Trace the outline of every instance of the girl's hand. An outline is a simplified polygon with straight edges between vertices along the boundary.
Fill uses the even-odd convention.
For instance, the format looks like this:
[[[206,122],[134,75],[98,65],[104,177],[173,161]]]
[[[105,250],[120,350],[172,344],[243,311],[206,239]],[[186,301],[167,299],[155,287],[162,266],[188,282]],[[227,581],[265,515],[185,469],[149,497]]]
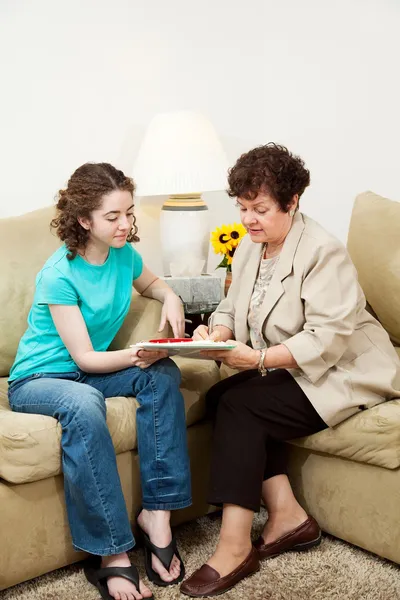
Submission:
[[[231,350],[207,350],[201,351],[201,354],[206,357],[219,361],[233,369],[244,370],[257,369],[259,364],[260,352],[251,348],[244,343],[233,340],[227,340],[227,343],[235,345],[235,348]]]
[[[183,305],[179,297],[171,290],[166,293],[164,299],[159,330],[159,332],[163,330],[167,321],[170,323],[175,338],[184,338],[185,321]]]
[[[149,351],[142,348],[136,348],[130,348],[130,353],[131,365],[139,367],[143,369],[147,368],[156,362],[164,358],[168,358],[168,353],[166,350],[154,351]]]

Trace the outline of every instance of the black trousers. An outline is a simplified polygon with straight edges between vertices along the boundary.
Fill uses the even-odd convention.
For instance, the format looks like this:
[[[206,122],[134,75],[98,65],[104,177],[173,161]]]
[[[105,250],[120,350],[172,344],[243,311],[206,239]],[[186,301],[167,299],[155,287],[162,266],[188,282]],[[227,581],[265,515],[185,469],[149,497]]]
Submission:
[[[215,505],[227,503],[241,506],[257,512],[260,508],[262,485],[263,481],[276,475],[286,473],[286,450],[285,441],[315,433],[327,427],[293,377],[285,369],[278,369],[263,377],[255,370],[241,372],[214,385],[207,394],[207,407],[215,417],[211,470],[211,477],[208,502]]]

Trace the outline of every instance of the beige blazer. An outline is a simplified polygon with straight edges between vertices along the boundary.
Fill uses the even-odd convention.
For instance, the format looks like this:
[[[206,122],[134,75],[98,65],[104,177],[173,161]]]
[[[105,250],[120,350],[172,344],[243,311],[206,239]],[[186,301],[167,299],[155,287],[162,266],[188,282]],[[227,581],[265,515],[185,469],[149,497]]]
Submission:
[[[400,397],[400,361],[385,330],[367,311],[365,297],[358,282],[356,270],[344,246],[317,223],[298,211],[285,241],[261,309],[262,331],[268,345],[284,344],[292,354],[299,368],[289,370],[323,420],[331,427],[354,414],[389,399]],[[238,341],[248,343],[250,337],[247,320],[250,301],[258,271],[263,244],[256,244],[246,235],[235,252],[232,269],[232,283],[227,296],[210,318],[210,327],[221,324],[230,328]]]

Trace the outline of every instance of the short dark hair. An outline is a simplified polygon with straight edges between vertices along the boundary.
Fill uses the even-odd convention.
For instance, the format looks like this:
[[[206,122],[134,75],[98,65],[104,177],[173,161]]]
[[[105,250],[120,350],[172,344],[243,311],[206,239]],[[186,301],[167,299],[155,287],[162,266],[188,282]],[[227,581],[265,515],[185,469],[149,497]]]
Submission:
[[[294,155],[284,146],[270,142],[270,143],[257,147],[242,155],[228,173],[228,181],[229,187],[227,191],[229,196],[253,200],[261,193],[269,193],[279,205],[283,212],[288,212],[293,196],[298,193],[299,199],[310,182],[310,174],[304,165],[304,161],[299,157]]]

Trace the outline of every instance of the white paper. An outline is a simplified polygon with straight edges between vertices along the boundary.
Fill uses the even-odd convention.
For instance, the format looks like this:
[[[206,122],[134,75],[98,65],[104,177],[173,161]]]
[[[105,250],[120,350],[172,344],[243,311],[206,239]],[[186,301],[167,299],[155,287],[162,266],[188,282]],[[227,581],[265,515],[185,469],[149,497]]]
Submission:
[[[198,340],[200,341],[184,342],[167,342],[163,343],[149,342],[140,342],[131,346],[132,347],[137,347],[152,351],[161,350],[167,350],[169,356],[180,355],[192,358],[211,359],[200,354],[200,350],[222,350],[227,351],[232,350],[235,346],[235,344],[229,344],[225,342],[213,342],[209,340]]]

